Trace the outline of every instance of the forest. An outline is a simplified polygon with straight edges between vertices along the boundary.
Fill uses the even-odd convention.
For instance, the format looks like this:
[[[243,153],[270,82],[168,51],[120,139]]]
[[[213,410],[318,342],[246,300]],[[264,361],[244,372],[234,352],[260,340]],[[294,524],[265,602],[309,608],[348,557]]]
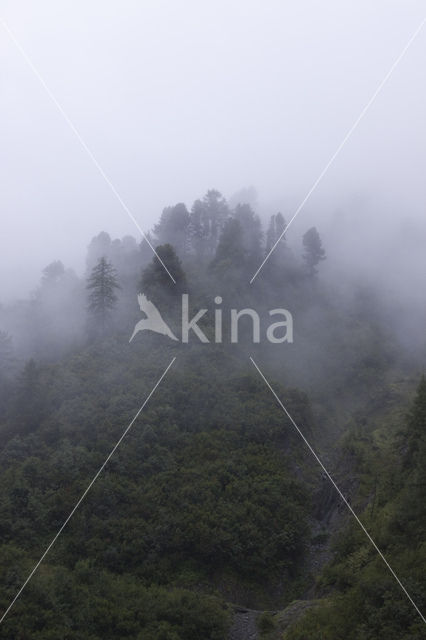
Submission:
[[[88,244],[84,274],[65,266],[60,257],[43,268],[38,285],[29,298],[0,305],[0,617],[0,638],[20,640],[249,640],[419,640],[426,637],[426,466],[426,386],[424,345],[408,345],[390,319],[398,310],[387,307],[376,284],[336,282],[323,268],[331,259],[317,227],[306,228],[295,246],[287,243],[285,217],[277,211],[264,221],[247,202],[232,205],[214,188],[187,208],[182,202],[166,208],[146,237],[114,239],[104,230]],[[292,338],[274,344],[263,329],[271,324],[270,311],[286,308],[293,318]],[[132,333],[144,314],[137,294],[156,306],[167,329]],[[263,327],[258,340],[253,340],[253,317],[239,318],[238,339],[231,339],[230,310],[254,309]],[[206,309],[197,324],[206,342],[193,330],[182,340],[182,297],[187,301],[189,318]],[[249,282],[271,249],[275,248],[255,279]]]

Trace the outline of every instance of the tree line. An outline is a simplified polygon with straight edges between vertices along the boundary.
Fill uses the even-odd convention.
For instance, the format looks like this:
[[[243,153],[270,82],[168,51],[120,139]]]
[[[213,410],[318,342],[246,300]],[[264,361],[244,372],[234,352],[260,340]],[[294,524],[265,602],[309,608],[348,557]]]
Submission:
[[[248,204],[239,204],[232,210],[218,190],[209,190],[203,198],[195,202],[190,212],[183,203],[164,208],[160,219],[149,236],[150,243],[156,247],[156,254],[148,265],[144,267],[137,283],[138,290],[161,301],[170,296],[176,296],[188,290],[188,272],[204,273],[207,278],[223,279],[222,287],[229,292],[243,278],[249,279],[260,265],[264,258],[272,252],[264,268],[267,283],[284,286],[286,280],[315,279],[320,262],[325,259],[325,253],[319,233],[315,227],[309,229],[303,236],[303,264],[299,265],[285,241],[286,222],[280,212],[271,216],[265,237],[259,217]],[[88,310],[96,327],[103,333],[113,310],[117,306],[120,275],[114,263],[117,259],[117,252],[106,234],[102,234],[92,242],[92,247],[98,254],[97,262],[93,263],[93,256],[89,256],[89,264],[93,264],[87,280],[88,298]]]

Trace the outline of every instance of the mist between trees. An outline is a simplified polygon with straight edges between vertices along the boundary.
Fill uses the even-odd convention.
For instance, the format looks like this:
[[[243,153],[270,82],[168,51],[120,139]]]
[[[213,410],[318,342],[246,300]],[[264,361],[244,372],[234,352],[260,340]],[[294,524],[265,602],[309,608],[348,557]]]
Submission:
[[[54,359],[79,345],[113,334],[121,335],[127,341],[141,316],[136,295],[142,292],[155,304],[170,327],[180,335],[182,294],[189,294],[191,314],[204,307],[209,312],[200,322],[201,331],[214,343],[215,296],[222,297],[222,317],[229,317],[231,308],[253,308],[267,327],[269,309],[286,308],[294,318],[294,345],[290,345],[281,353],[268,353],[272,360],[285,358],[296,382],[307,384],[323,384],[325,378],[338,381],[340,366],[329,353],[344,341],[346,352],[346,367],[352,367],[368,344],[373,343],[373,352],[377,351],[377,333],[385,334],[394,351],[407,346],[407,336],[403,329],[404,322],[398,323],[388,301],[382,298],[379,285],[367,284],[361,277],[356,282],[356,272],[345,284],[345,275],[339,276],[339,264],[333,265],[321,277],[321,269],[327,254],[316,227],[309,228],[300,236],[298,246],[293,234],[291,245],[285,232],[286,221],[281,213],[274,213],[263,224],[250,204],[241,203],[231,207],[217,190],[210,190],[189,209],[182,203],[164,208],[157,224],[146,235],[175,281],[171,279],[144,239],[139,242],[131,236],[112,240],[105,230],[92,239],[88,247],[85,273],[82,277],[64,266],[60,259],[46,266],[41,275],[40,283],[29,299],[2,306],[0,312],[2,367],[4,376],[16,372],[29,357],[44,360]],[[241,318],[239,328],[242,342],[253,333],[250,318]],[[273,246],[283,236],[253,283],[249,281]],[[368,331],[358,329],[361,316],[368,320]],[[230,328],[224,327],[223,341],[231,342]],[[315,366],[309,364],[311,353],[315,353]],[[376,354],[377,358],[390,358],[389,354]],[[330,246],[330,254],[335,255],[335,246]]]
[[[139,243],[130,236],[113,241],[105,231],[93,238],[88,248],[85,277],[79,277],[59,260],[47,265],[42,274],[40,284],[29,300],[17,302],[2,308],[0,314],[5,363],[14,348],[17,358],[32,356],[47,359],[63,354],[69,348],[112,331],[126,333],[137,313],[136,294],[141,291],[169,316],[173,306],[182,293],[190,293],[193,305],[204,299],[211,290],[210,307],[216,294],[222,296],[225,308],[234,299],[257,301],[261,310],[269,298],[284,300],[287,294],[301,285],[309,290],[314,285],[319,266],[325,255],[318,231],[312,227],[303,236],[299,255],[295,255],[283,238],[265,266],[258,285],[248,285],[250,277],[285,229],[285,221],[281,213],[272,215],[265,230],[256,214],[248,204],[239,204],[232,210],[218,191],[211,190],[188,211],[184,203],[165,208],[158,223],[147,236],[176,282],[173,282],[144,239]]]

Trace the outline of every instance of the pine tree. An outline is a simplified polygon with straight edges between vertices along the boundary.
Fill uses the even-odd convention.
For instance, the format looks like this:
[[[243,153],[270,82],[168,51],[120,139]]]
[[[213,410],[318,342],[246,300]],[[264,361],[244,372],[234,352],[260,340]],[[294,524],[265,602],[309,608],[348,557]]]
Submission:
[[[86,287],[89,292],[88,299],[88,308],[94,322],[94,326],[103,333],[112,311],[116,307],[117,297],[115,290],[120,288],[117,279],[116,271],[112,264],[103,257],[98,260],[97,265],[93,268]]]
[[[195,201],[190,214],[189,231],[192,248],[199,260],[203,259],[205,260],[213,257],[218,243],[221,231],[229,215],[229,208],[221,193],[216,190],[209,190],[202,200]]]
[[[303,243],[305,250],[304,256],[303,256],[306,263],[308,274],[312,277],[318,273],[317,266],[320,261],[324,260],[326,256],[325,251],[322,246],[321,238],[316,228],[312,227],[303,235]]]
[[[282,214],[279,211],[277,214],[271,216],[266,236],[266,253],[268,253],[274,246],[277,241],[281,236],[286,226],[285,220]],[[285,240],[285,236],[284,235],[280,242],[284,244]],[[278,249],[278,246],[275,248]]]
[[[240,221],[234,218],[229,218],[225,224],[220,237],[216,251],[215,256],[210,265],[211,269],[217,273],[223,275],[229,272],[227,276],[231,277],[230,269],[231,270],[244,268],[245,262],[245,252],[242,240],[243,230]]]
[[[235,219],[240,223],[242,231],[241,240],[243,246],[245,257],[245,267],[249,270],[255,270],[262,260],[262,253],[263,237],[262,226],[259,218],[248,204],[240,204],[235,207],[234,214]]]
[[[150,264],[144,269],[139,286],[139,292],[144,293],[156,304],[161,304],[171,299],[179,296],[187,291],[187,285],[185,273],[173,246],[169,244],[156,246],[156,252],[176,282],[173,282],[166,270],[157,257],[158,256],[154,256]]]
[[[186,207],[182,202],[172,207],[166,207],[163,211],[159,223],[154,228],[154,233],[158,240],[160,245],[173,243],[174,248],[181,257],[189,251],[189,227],[190,217]]]
[[[65,274],[65,268],[62,262],[57,260],[48,265],[43,269],[42,276],[42,284],[48,286],[52,286],[59,283]]]

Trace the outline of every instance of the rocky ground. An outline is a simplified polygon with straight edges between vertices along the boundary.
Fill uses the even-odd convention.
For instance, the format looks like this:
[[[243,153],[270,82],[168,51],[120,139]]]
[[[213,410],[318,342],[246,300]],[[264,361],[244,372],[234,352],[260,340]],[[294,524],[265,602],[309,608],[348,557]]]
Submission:
[[[257,619],[261,612],[253,610],[235,607],[234,622],[229,635],[229,640],[256,640],[259,638],[257,625],[256,623]]]

